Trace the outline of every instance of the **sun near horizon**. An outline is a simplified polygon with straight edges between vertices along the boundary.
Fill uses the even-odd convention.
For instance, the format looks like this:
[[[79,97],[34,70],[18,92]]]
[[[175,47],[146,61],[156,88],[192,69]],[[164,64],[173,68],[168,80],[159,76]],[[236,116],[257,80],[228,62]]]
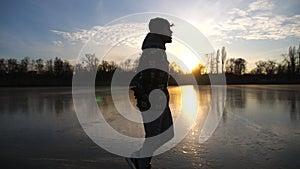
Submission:
[[[188,47],[181,43],[175,40],[173,40],[172,44],[169,45],[166,50],[168,59],[170,63],[174,62],[179,65],[183,72],[185,73],[189,73],[193,71],[199,64],[204,65],[206,64],[204,63],[203,62],[207,59],[203,57],[205,56],[204,55],[198,54],[194,51],[193,51]]]

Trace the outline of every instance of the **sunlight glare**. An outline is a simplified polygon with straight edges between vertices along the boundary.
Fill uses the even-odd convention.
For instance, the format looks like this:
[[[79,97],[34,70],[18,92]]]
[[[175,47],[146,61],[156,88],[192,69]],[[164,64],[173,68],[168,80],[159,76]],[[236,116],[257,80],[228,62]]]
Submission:
[[[197,100],[198,102],[197,94],[193,86],[189,85],[190,86],[184,86],[180,87],[181,89],[182,98],[181,96],[182,110],[182,112],[188,123],[191,124],[193,123],[198,113],[198,109],[199,109]],[[189,104],[186,104],[187,103]]]
[[[170,63],[175,62],[180,65],[180,66],[185,73],[190,72],[199,64],[202,64],[194,52],[189,49],[188,47],[176,40],[175,41],[174,39],[172,44],[170,44],[168,55],[168,59]]]

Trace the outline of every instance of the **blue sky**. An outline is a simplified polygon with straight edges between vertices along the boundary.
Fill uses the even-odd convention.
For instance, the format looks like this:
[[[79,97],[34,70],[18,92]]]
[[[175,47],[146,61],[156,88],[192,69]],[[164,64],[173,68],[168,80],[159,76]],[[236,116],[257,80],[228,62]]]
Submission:
[[[150,1],[128,0],[91,0],[87,1],[79,0],[51,0],[46,1],[34,0],[2,0],[0,7],[0,58],[15,58],[20,59],[26,56],[33,58],[49,59],[58,56],[64,59],[74,60],[88,37],[93,34],[91,30],[96,30],[97,26],[102,26],[114,19],[130,14],[144,12],[161,12],[177,16],[184,19],[197,27],[209,40],[215,49],[225,46],[227,49],[228,57],[243,57],[248,61],[250,66],[256,61],[260,59],[270,59],[279,61],[282,59],[280,55],[287,52],[289,46],[293,45],[298,46],[300,42],[300,0],[214,0],[210,1],[196,0],[175,1],[167,0],[154,0]]]

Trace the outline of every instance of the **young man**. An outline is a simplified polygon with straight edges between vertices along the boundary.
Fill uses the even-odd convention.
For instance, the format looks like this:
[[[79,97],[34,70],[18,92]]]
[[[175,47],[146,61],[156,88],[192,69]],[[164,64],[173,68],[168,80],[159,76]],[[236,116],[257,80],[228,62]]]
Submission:
[[[173,124],[172,117],[169,106],[169,94],[167,89],[169,76],[169,64],[165,50],[166,50],[165,44],[172,42],[172,32],[170,28],[172,26],[166,19],[160,18],[152,18],[149,23],[149,29],[150,31],[144,39],[142,47],[143,52],[141,56],[137,70],[138,72],[133,81],[135,87],[133,88],[135,97],[137,100],[137,106],[141,112],[143,117],[145,134],[146,139],[140,152],[147,151],[147,154],[152,154],[157,149],[172,138],[174,136],[173,129]],[[126,160],[132,169],[151,169],[151,155],[143,158],[126,158]],[[149,98],[150,93],[156,89],[160,90],[163,94],[155,96],[155,100],[150,103]],[[152,120],[148,117],[158,112],[158,117]],[[155,142],[148,141],[147,138],[153,137],[158,136]],[[159,136],[166,131],[168,132],[162,137]]]

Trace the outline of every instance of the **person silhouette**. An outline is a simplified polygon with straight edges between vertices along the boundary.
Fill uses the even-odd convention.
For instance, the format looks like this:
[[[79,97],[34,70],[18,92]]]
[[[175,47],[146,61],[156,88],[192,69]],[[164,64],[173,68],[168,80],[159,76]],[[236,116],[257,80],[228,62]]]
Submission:
[[[142,52],[137,69],[137,74],[132,80],[134,95],[137,101],[137,106],[142,113],[145,135],[145,140],[141,149],[135,153],[140,153],[139,158],[126,158],[126,160],[132,169],[151,169],[151,161],[154,151],[174,137],[173,122],[171,112],[169,106],[169,93],[167,88],[169,77],[169,64],[165,50],[166,50],[165,43],[172,43],[172,31],[170,28],[174,24],[170,24],[169,21],[163,18],[158,17],[150,20],[149,23],[149,31],[144,40],[142,46]],[[155,143],[147,140],[152,137],[155,137]],[[160,92],[153,94],[157,88]],[[157,115],[155,119],[151,120],[152,116]],[[165,135],[161,136],[163,132]]]

